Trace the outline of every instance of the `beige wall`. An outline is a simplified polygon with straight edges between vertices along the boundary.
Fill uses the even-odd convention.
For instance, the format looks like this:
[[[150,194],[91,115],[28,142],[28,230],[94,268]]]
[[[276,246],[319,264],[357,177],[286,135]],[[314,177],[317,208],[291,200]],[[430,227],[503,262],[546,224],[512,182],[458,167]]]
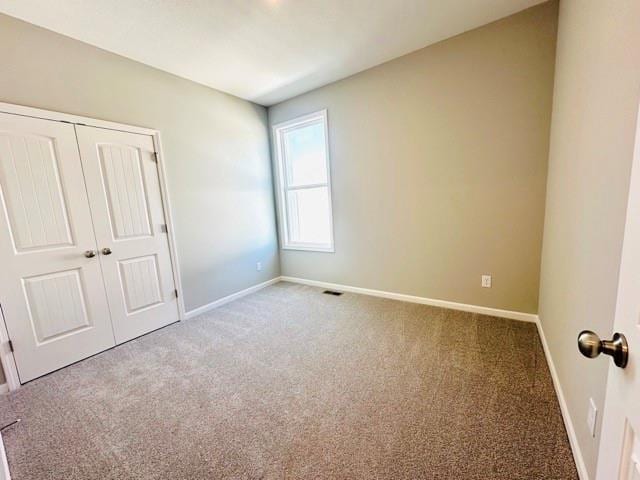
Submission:
[[[537,312],[539,273],[556,35],[557,4],[553,1],[421,50],[269,108],[270,124],[324,108],[328,108],[335,233],[335,254],[281,251],[282,274],[292,276],[525,312]],[[480,278],[483,273],[493,274],[493,289],[481,289]]]
[[[585,328],[592,329],[604,337],[611,337],[613,322],[636,119],[640,89],[640,3],[636,0],[603,1],[599,0],[562,0],[560,6],[555,87],[552,123],[540,295],[540,316],[588,471],[594,477],[600,427],[599,421],[596,440],[590,436],[586,423],[589,398],[593,398],[602,413],[608,363],[605,359],[587,360],[578,354],[576,344],[577,333]]]
[[[262,107],[143,65],[7,16],[0,15],[0,101],[31,106],[159,129],[162,134],[171,202],[173,209],[186,306],[189,310],[279,275],[279,262],[276,242],[266,110]],[[263,262],[263,271],[256,272],[257,261]]]

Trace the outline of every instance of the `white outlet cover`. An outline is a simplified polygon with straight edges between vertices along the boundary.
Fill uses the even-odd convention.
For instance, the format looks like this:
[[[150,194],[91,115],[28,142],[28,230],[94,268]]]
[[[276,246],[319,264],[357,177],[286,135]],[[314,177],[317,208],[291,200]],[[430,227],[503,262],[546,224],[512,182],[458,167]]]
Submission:
[[[587,417],[587,424],[592,437],[595,437],[596,430],[597,410],[594,400],[591,397],[589,400],[589,407]]]
[[[481,278],[481,286],[484,288],[491,288],[492,283],[492,279],[491,275],[482,275]]]
[[[263,270],[262,269],[262,264],[261,262],[257,262],[256,266],[256,270],[259,271]]]

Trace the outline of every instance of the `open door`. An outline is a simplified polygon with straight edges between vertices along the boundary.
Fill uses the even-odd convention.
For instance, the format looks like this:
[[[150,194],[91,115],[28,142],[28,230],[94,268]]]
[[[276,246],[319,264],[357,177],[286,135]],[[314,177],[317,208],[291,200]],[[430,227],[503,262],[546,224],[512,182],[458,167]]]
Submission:
[[[612,362],[609,372],[596,480],[640,480],[640,127],[640,116],[636,126],[636,136],[623,248],[619,279],[619,283],[614,330],[625,336],[628,347],[628,362],[625,368],[619,368]]]

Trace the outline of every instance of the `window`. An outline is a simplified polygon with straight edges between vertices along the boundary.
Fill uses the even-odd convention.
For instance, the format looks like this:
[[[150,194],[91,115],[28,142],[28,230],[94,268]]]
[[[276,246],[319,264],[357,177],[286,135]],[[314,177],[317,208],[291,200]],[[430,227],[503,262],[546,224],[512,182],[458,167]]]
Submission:
[[[278,198],[280,217],[282,248],[289,249],[334,252],[331,204],[330,175],[327,132],[327,114],[324,110],[273,126],[273,132],[278,172]]]

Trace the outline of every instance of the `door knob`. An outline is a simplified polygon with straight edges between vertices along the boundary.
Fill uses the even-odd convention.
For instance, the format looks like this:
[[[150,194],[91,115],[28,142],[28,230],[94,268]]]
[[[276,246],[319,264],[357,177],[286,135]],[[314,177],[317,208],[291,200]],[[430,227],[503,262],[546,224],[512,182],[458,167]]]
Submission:
[[[88,250],[84,252],[84,256],[88,258],[92,258],[96,256],[96,252],[93,250]]]
[[[101,252],[104,255],[109,255],[113,252],[112,251],[110,248],[106,247],[102,249]]]
[[[601,353],[612,356],[614,361],[615,365],[621,368],[625,368],[628,361],[628,344],[624,335],[620,333],[614,333],[612,340],[601,340],[597,334],[589,330],[585,330],[580,333],[578,337],[578,347],[581,353],[586,357],[591,358],[595,358]]]

